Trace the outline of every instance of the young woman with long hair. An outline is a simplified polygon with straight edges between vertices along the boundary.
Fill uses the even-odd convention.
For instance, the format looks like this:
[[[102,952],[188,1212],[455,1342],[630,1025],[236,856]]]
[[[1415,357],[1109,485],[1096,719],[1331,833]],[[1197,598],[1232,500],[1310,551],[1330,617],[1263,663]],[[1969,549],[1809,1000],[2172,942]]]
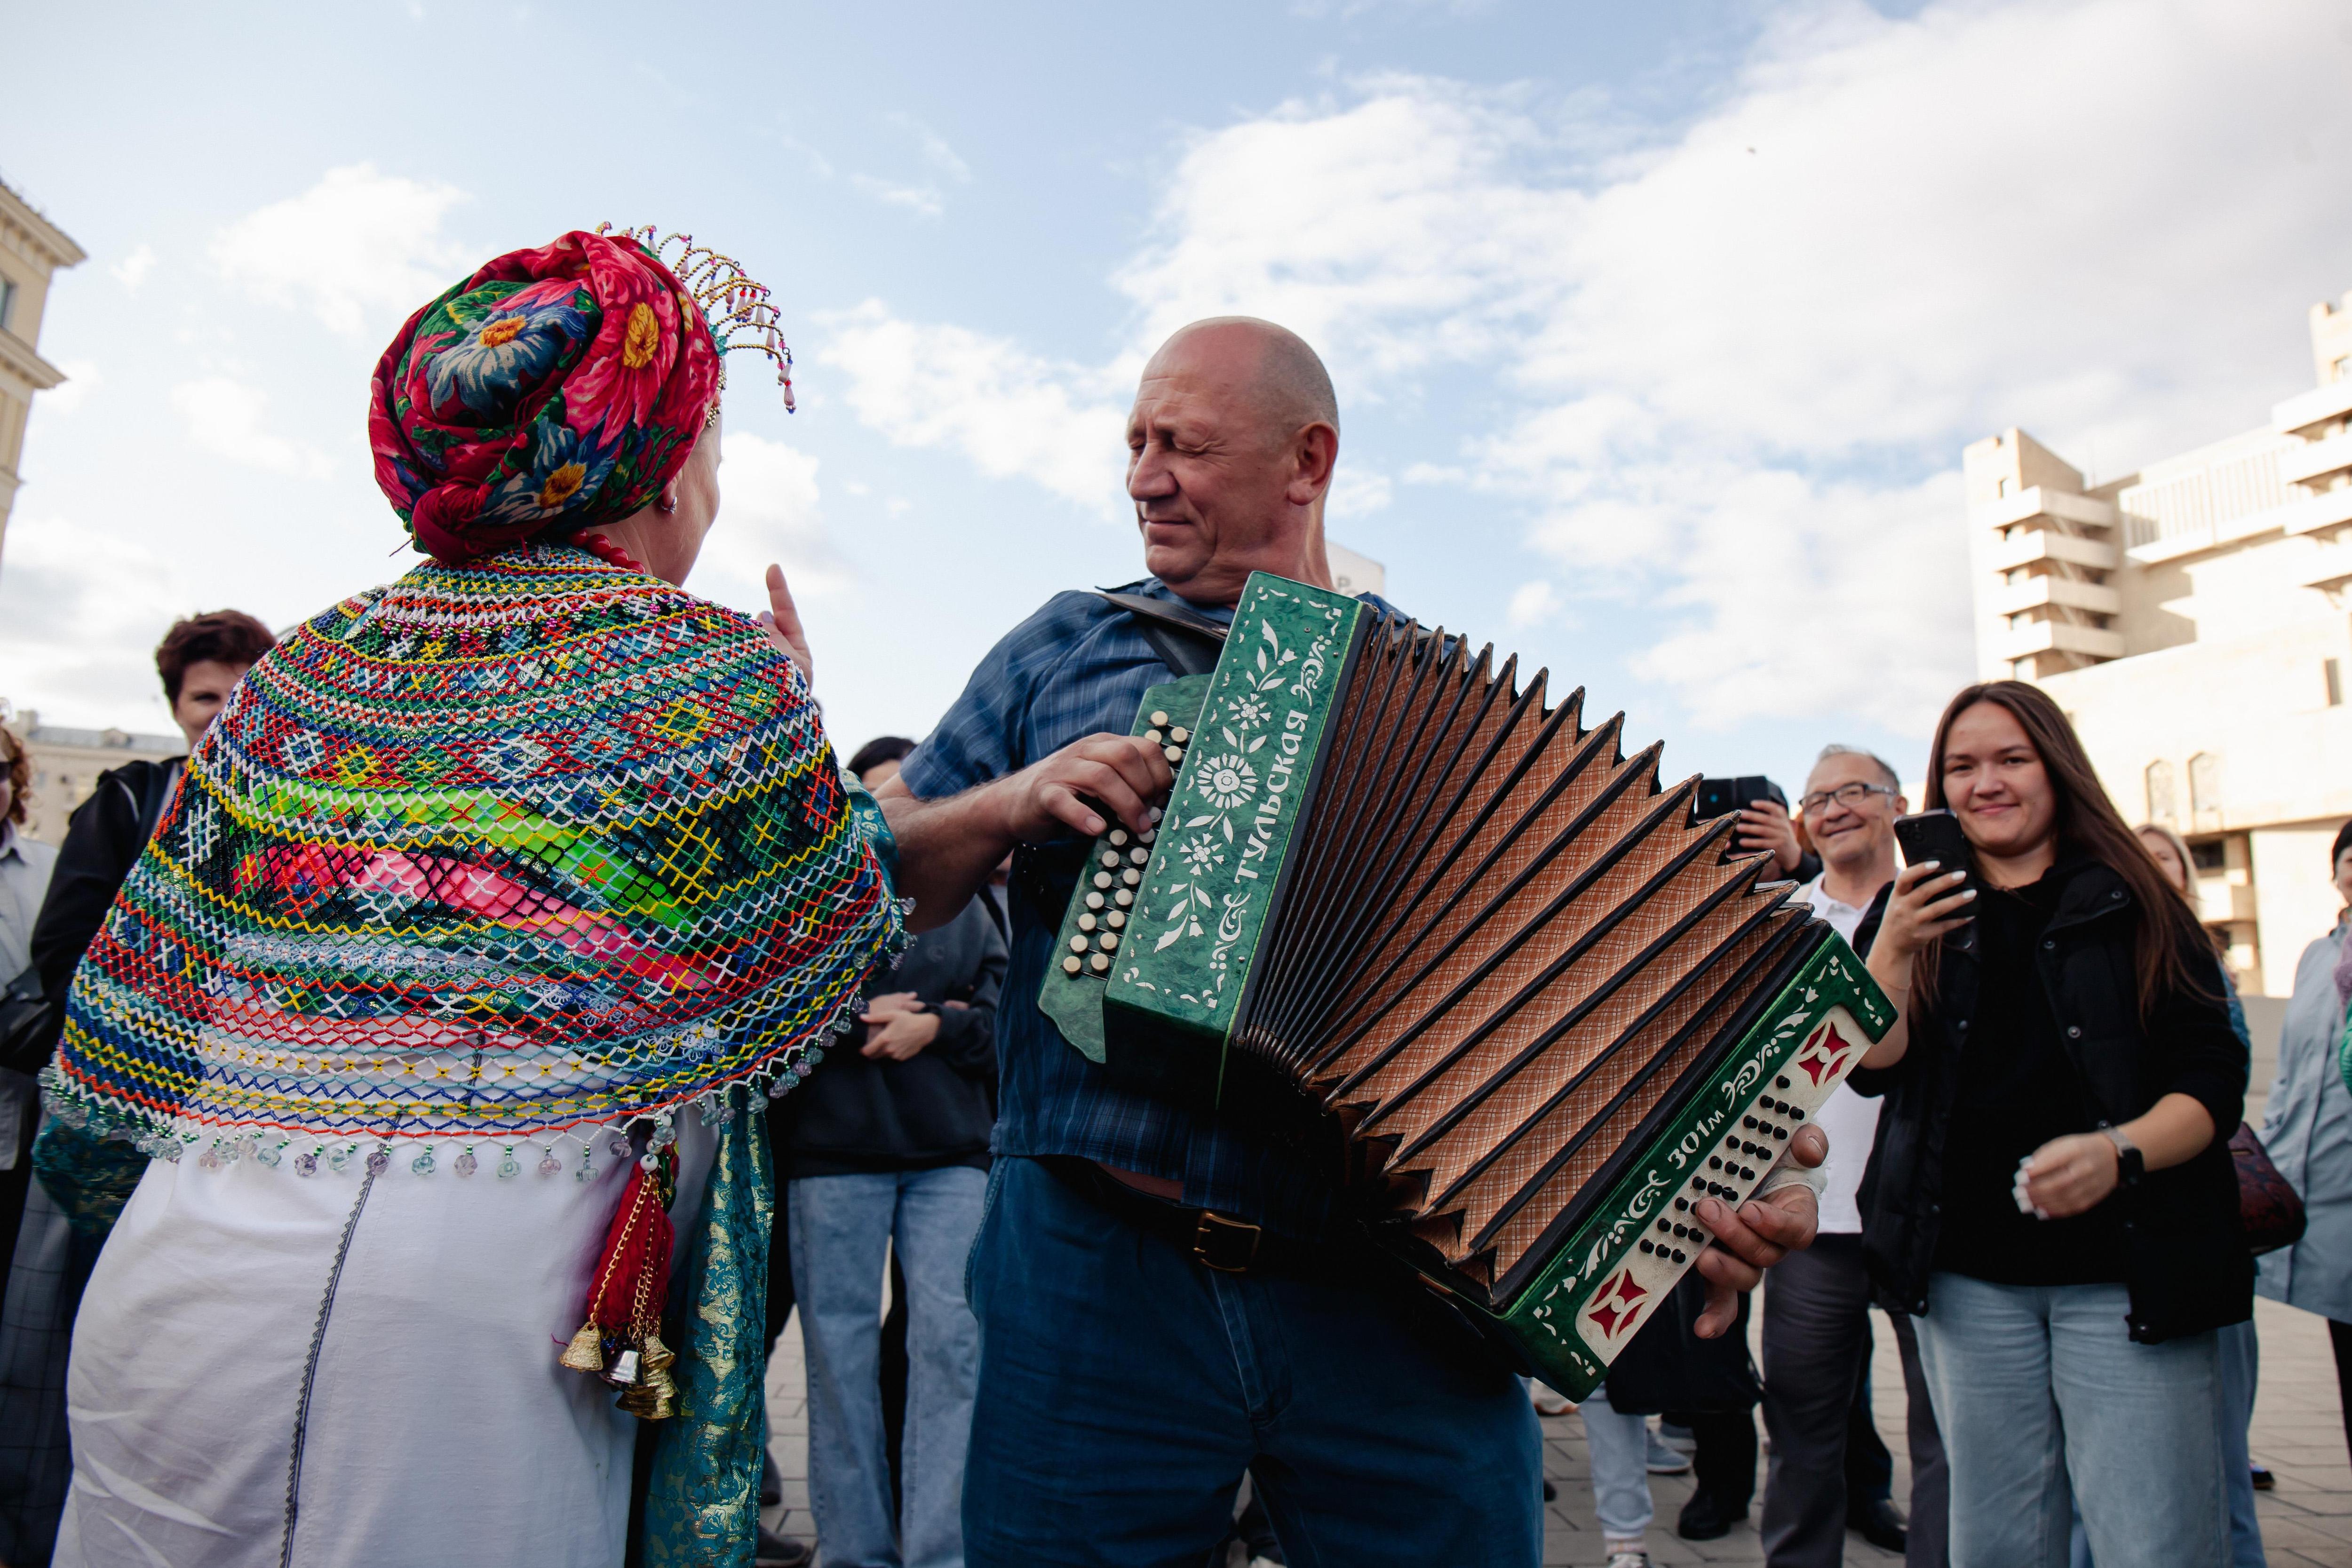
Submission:
[[[1885,1095],[1872,1177],[1864,1195],[1865,1253],[1887,1305],[1919,1316],[1919,1347],[1950,1459],[1950,1553],[1956,1568],[2063,1568],[2074,1502],[2079,1505],[2094,1558],[2100,1563],[2221,1563],[2227,1552],[2217,1328],[2250,1316],[2252,1268],[2238,1228],[2236,1181],[2225,1142],[2242,1116],[2249,1052],[2231,1027],[2215,952],[2192,911],[2108,800],[2067,719],[2044,692],[2019,681],[1967,687],[1942,714],[1931,750],[1925,804],[1952,810],[1968,839],[1969,865],[1906,867],[1865,938],[1871,969],[1902,1014],[1852,1080],[1859,1093]]]

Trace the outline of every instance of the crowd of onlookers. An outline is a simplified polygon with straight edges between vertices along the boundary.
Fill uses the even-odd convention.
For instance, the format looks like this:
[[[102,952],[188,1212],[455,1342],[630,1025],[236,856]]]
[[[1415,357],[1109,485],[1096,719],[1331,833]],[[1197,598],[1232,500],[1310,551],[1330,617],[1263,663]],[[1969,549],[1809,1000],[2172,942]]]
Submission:
[[[2302,955],[2260,1133],[2242,1127],[2251,1047],[2228,971],[2189,903],[2189,848],[2167,825],[2127,826],[2100,785],[2064,716],[2033,687],[1999,681],[1960,692],[1936,728],[1922,802],[1880,756],[1843,744],[1824,747],[1792,810],[1768,800],[1742,808],[1736,835],[1860,952],[1904,1016],[1817,1116],[1831,1140],[1817,1240],[1769,1273],[1753,1361],[1745,1303],[1734,1333],[1705,1342],[1691,1331],[1700,1292],[1658,1318],[1580,1409],[1533,1384],[1538,1413],[1583,1420],[1595,1508],[1613,1564],[1646,1564],[1654,1474],[1696,1471],[1675,1531],[1695,1541],[1727,1534],[1755,1506],[1759,1405],[1769,1447],[1758,1528],[1771,1564],[1837,1564],[1850,1531],[1918,1564],[2263,1562],[2252,1493],[2270,1480],[2247,1451],[2258,1364],[2249,1294],[2261,1293],[2326,1318],[2347,1396],[2352,1396],[2352,1104],[2339,1064],[2352,973],[2345,918]],[[779,1195],[769,1295],[771,1343],[797,1304],[808,1369],[810,1500],[827,1563],[960,1563],[961,1499],[979,1341],[963,1271],[982,1215],[996,1093],[995,1022],[1010,932],[1000,877],[952,921],[919,935],[900,966],[870,983],[857,1033],[768,1119]],[[0,979],[11,982],[0,1067],[0,1565],[45,1563],[69,1476],[63,1382],[74,1310],[94,1258],[30,1178],[40,1029],[176,786],[179,763],[132,763],[102,778],[57,849],[21,836],[30,770],[20,742],[0,730]],[[192,747],[271,634],[253,617],[226,611],[178,623],[156,652],[163,690]],[[1886,1313],[1906,1389],[1910,1492],[1900,1510],[1871,1401],[1874,1307]],[[1895,821],[1913,808],[1950,811],[1967,839],[1966,865],[1900,862]],[[878,788],[915,742],[884,737],[856,752],[849,771]],[[1255,1563],[1283,1560],[1262,1510],[1245,1506],[1232,1538]],[[2352,823],[2333,844],[2335,886],[2352,906]],[[808,1549],[762,1531],[760,1563],[805,1562]]]

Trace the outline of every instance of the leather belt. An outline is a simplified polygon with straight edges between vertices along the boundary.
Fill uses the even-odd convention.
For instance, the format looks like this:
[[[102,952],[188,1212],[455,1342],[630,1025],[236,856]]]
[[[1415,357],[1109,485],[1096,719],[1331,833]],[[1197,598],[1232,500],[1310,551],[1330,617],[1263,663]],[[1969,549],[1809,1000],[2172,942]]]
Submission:
[[[1171,1242],[1201,1266],[1222,1273],[1364,1276],[1366,1246],[1346,1241],[1307,1242],[1286,1237],[1235,1216],[1171,1202],[1129,1188],[1092,1161],[1073,1157],[1055,1157],[1040,1160],[1051,1173],[1099,1206]]]

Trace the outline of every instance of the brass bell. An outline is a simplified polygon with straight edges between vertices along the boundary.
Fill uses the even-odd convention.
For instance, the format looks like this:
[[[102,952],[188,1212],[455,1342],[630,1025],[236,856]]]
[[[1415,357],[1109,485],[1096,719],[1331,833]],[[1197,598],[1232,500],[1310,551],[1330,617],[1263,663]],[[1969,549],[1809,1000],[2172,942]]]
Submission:
[[[639,1381],[640,1354],[635,1349],[624,1349],[614,1358],[610,1367],[601,1374],[608,1384],[625,1388],[636,1385]]]
[[[677,1356],[661,1340],[657,1332],[648,1332],[646,1336],[641,1365],[649,1381],[666,1373],[667,1369],[676,1363]]]
[[[624,1412],[648,1421],[666,1419],[674,1415],[676,1392],[674,1385],[666,1376],[656,1374],[623,1392],[616,1403]]]
[[[602,1373],[604,1365],[602,1348],[602,1330],[592,1321],[577,1331],[559,1359],[559,1364],[568,1369],[584,1373]]]

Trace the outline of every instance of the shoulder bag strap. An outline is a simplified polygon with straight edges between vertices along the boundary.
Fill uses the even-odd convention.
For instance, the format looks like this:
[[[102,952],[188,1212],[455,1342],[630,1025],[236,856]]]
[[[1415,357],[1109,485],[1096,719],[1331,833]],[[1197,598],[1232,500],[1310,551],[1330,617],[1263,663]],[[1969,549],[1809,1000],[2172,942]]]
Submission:
[[[1224,625],[1180,605],[1146,596],[1105,590],[1096,590],[1107,601],[1135,617],[1139,631],[1171,670],[1180,677],[1210,673],[1214,669],[1228,631]]]

